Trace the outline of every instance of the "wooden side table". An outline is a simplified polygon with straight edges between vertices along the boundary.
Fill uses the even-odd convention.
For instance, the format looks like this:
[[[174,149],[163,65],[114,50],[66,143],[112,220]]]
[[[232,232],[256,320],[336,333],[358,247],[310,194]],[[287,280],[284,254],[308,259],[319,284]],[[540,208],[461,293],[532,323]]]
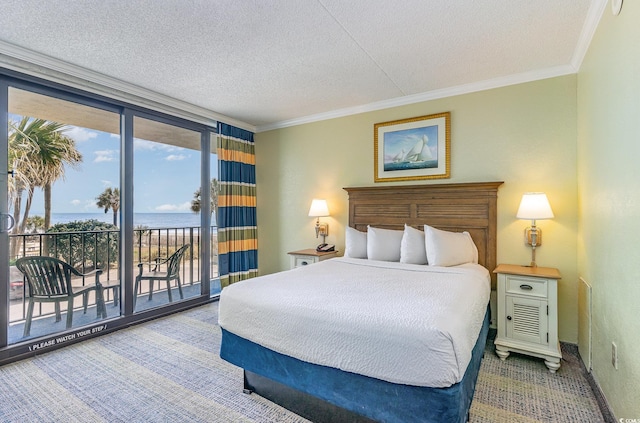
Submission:
[[[560,362],[562,357],[558,338],[557,283],[561,276],[557,268],[531,267],[501,264],[493,271],[498,275],[497,284],[498,333],[495,340],[496,354],[504,361],[512,351],[545,359],[545,363],[552,374],[560,367]]]

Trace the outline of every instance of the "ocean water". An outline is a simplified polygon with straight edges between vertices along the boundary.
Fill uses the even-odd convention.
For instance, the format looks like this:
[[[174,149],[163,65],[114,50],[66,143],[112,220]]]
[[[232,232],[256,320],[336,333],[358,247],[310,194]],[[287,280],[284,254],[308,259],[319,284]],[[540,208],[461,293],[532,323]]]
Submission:
[[[145,226],[149,228],[163,228],[200,227],[200,214],[192,213],[134,213],[134,226]],[[51,220],[51,224],[66,223],[73,221],[80,221],[93,219],[107,223],[113,223],[113,212],[106,213],[52,213]]]
[[[392,163],[384,162],[384,171],[407,170],[419,169],[438,168],[438,159],[434,160],[415,162],[390,162]]]

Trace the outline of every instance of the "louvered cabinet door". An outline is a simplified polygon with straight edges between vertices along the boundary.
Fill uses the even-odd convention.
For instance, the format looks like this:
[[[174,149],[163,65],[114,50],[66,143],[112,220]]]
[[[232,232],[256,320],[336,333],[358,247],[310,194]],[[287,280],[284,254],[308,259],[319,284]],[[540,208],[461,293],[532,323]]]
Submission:
[[[506,325],[506,336],[511,339],[546,345],[548,344],[548,320],[546,312],[547,308],[547,300],[533,299],[507,295],[505,299]]]
[[[494,271],[497,275],[497,335],[495,340],[496,354],[504,361],[511,352],[516,352],[542,358],[549,369],[553,374],[560,366],[561,354],[558,336],[557,291],[557,283],[561,276],[557,269],[538,267],[534,268],[522,266],[500,264]]]

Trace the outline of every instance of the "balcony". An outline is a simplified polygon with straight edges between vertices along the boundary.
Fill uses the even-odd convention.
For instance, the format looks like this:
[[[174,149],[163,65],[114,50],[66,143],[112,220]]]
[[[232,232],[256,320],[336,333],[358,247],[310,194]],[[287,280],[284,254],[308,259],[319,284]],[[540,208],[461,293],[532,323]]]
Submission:
[[[72,264],[76,269],[83,273],[99,268],[103,270],[100,280],[102,283],[120,280],[119,250],[120,234],[119,230],[68,232],[20,235],[10,235],[10,243],[13,253],[9,264],[14,263],[16,259],[26,256],[53,256]],[[190,246],[180,264],[181,281],[185,299],[200,296],[201,288],[200,246],[202,241],[200,227],[176,227],[174,228],[147,228],[134,230],[134,276],[138,271],[137,263],[151,262],[157,257],[166,257],[185,244]],[[26,317],[28,301],[28,287],[21,272],[11,265],[9,283],[10,292],[9,343],[14,343],[23,340],[22,334]],[[34,311],[30,338],[65,331],[65,317],[56,323],[54,303],[36,304]],[[168,304],[169,302],[165,283],[155,283],[152,300],[149,300],[149,285],[143,281],[137,293],[136,312]],[[89,294],[89,307],[84,315],[81,296],[74,302],[73,328],[101,321],[97,316],[95,292]],[[218,275],[216,228],[211,227],[211,295],[218,294],[221,290]],[[115,301],[113,289],[106,289],[105,294],[107,318],[120,316],[120,306]],[[93,279],[77,277],[73,280],[73,285],[80,286],[93,283]],[[174,301],[179,299],[175,280],[172,287]],[[66,314],[64,304],[61,311]]]

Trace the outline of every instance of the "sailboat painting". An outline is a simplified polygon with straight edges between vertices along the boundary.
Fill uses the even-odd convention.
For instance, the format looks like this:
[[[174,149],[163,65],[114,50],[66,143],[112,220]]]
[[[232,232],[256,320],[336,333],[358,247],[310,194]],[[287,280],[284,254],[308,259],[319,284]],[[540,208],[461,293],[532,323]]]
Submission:
[[[375,124],[374,128],[374,182],[404,180],[448,178],[450,174],[450,112],[438,114]]]
[[[412,169],[438,168],[437,143],[438,128],[436,125],[427,127],[385,132],[383,141],[384,147],[384,171],[394,171]]]

